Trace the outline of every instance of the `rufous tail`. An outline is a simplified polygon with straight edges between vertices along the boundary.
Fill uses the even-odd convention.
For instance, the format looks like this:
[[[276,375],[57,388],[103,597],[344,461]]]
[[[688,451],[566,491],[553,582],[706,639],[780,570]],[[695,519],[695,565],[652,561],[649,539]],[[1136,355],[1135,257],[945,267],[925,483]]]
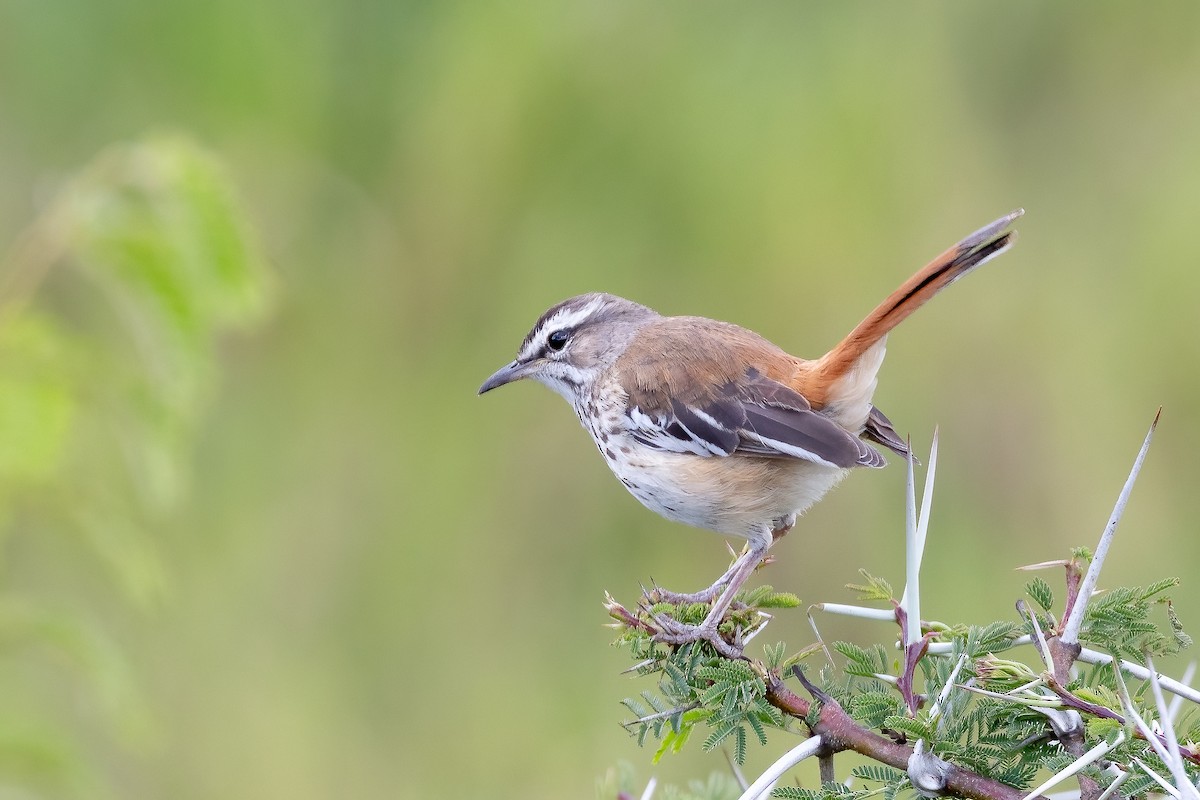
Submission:
[[[940,291],[972,270],[1007,250],[1014,240],[1015,232],[1006,229],[1025,212],[1021,208],[980,229],[943,253],[907,280],[878,306],[837,345],[818,361],[814,372],[820,385],[829,386],[851,370],[862,356],[901,322]]]

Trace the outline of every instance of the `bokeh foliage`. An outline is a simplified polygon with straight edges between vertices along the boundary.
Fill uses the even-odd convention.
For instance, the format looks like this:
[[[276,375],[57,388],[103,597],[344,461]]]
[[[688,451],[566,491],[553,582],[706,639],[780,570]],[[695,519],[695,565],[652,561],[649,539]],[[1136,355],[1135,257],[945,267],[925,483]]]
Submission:
[[[259,320],[267,307],[268,273],[227,174],[214,158],[184,138],[161,136],[108,149],[64,183],[6,258],[0,308],[0,534],[8,551],[39,547],[38,539],[58,535],[87,571],[102,573],[116,596],[140,609],[159,606],[170,586],[170,567],[163,563],[159,529],[184,498],[198,425],[214,389],[216,349],[220,335]],[[71,603],[62,593],[22,582],[6,574],[0,601],[0,640],[13,671],[0,674],[0,692],[27,700],[0,710],[0,762],[32,783],[93,797],[109,788],[77,750],[79,715],[57,708],[56,696],[75,691],[82,706],[99,711],[100,723],[80,728],[136,746],[146,741],[154,720],[138,687],[140,679],[103,615]],[[67,662],[74,676],[47,681],[28,674],[57,659]]]
[[[140,410],[125,430],[192,455],[165,465],[147,448],[103,480],[144,479],[103,500],[111,523],[145,490],[127,527],[104,525],[126,554],[106,566],[84,537],[8,535],[3,553],[9,592],[34,592],[116,640],[152,719],[130,750],[84,719],[42,741],[82,741],[90,768],[123,796],[191,798],[468,795],[559,798],[584,794],[607,765],[644,757],[612,722],[624,659],[604,647],[602,589],[625,593],[649,577],[679,589],[707,585],[725,564],[720,540],[657,519],[623,494],[557,397],[520,385],[479,400],[473,393],[546,306],[576,292],[605,288],[672,313],[699,313],[745,323],[799,354],[817,356],[914,268],[973,228],[1019,205],[1028,208],[1014,251],[954,288],[893,335],[878,403],[919,446],[941,424],[944,462],[925,569],[930,615],[978,619],[1003,616],[1023,581],[1007,569],[1096,538],[1149,414],[1164,404],[1162,429],[1105,575],[1116,586],[1180,572],[1180,615],[1200,606],[1200,592],[1178,564],[1197,564],[1195,454],[1200,451],[1200,337],[1195,336],[1200,168],[1200,13],[1195,7],[1059,6],[1024,0],[1000,7],[942,2],[915,5],[758,3],[502,2],[13,0],[0,13],[0,243],[16,242],[97,154],[160,129],[186,131],[233,175],[279,279],[276,312],[253,333],[227,338],[197,374],[179,376],[169,355],[192,347],[184,330],[139,352],[104,286],[121,265],[52,271],[30,306],[22,357],[59,365],[21,410],[62,433],[19,448],[42,473],[4,479],[4,502],[70,511],[53,469],[108,458],[109,429],[64,462],[75,423],[124,396]],[[765,580],[810,602],[835,599],[856,567],[893,575],[902,549],[902,469],[852,477],[782,542]],[[174,388],[207,374],[186,425],[126,390],[148,365]],[[69,394],[103,340],[131,345],[83,400]],[[703,773],[682,756],[674,780]],[[778,637],[804,642],[802,625]]]

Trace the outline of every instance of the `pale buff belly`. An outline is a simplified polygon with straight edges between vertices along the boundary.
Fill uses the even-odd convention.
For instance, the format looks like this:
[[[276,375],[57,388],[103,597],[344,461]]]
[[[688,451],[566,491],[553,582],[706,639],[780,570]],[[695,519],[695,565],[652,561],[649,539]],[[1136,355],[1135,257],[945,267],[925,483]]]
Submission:
[[[824,466],[797,459],[748,457],[744,456],[708,457],[638,448],[629,453],[614,452],[615,457],[606,459],[615,474],[640,502],[668,519],[742,538],[756,538],[769,532],[776,520],[803,513],[841,480],[849,470]]]

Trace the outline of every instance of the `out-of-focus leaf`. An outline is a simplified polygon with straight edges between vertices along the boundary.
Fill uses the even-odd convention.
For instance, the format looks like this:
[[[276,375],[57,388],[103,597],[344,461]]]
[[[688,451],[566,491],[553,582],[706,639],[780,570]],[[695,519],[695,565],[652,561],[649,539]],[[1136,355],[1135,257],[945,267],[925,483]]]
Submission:
[[[120,443],[144,500],[161,510],[176,503],[185,480],[179,471],[193,427],[213,385],[215,337],[227,329],[252,323],[263,315],[270,295],[268,273],[223,168],[214,158],[184,138],[163,136],[113,149],[100,158],[71,191],[70,206],[76,210],[71,254],[104,293],[129,338],[126,347],[117,346],[111,370],[122,408]]]
[[[48,319],[32,314],[25,314],[0,328],[0,434],[0,483],[18,482],[23,483],[44,481],[54,476],[61,463],[75,416],[76,404],[67,369],[70,358],[67,342]]]
[[[64,741],[59,732],[41,729],[34,723],[12,720],[0,715],[0,774],[6,776],[6,783],[20,780],[51,790],[74,786],[80,789],[88,782],[82,772],[82,760]]]
[[[267,309],[270,287],[267,271],[227,175],[217,160],[185,138],[161,136],[107,150],[68,183],[13,251],[0,280],[0,536],[67,531],[102,564],[120,596],[140,609],[151,608],[166,595],[170,580],[157,540],[186,489],[190,454],[201,415],[217,383],[217,346],[222,333],[258,320]],[[0,594],[0,651],[13,665],[31,661],[40,668],[33,687],[20,670],[0,671],[0,694],[47,692],[39,677],[42,664],[61,667],[45,679],[81,685],[67,688],[106,727],[102,737],[138,746],[153,739],[153,722],[123,652],[90,607],[71,608],[71,597],[32,595]],[[0,714],[0,771],[32,786],[76,774],[84,765],[68,744],[52,734],[38,739],[24,723],[9,728]],[[98,796],[98,787],[70,782],[63,795]],[[54,267],[52,297],[38,295]],[[75,702],[60,709],[61,714],[75,714]]]
[[[37,651],[43,659],[48,655],[73,671],[89,686],[97,705],[124,740],[132,744],[144,743],[152,737],[153,724],[129,665],[117,644],[103,630],[80,615],[49,611],[28,599],[9,597],[0,598],[0,651],[10,658],[18,653]]]

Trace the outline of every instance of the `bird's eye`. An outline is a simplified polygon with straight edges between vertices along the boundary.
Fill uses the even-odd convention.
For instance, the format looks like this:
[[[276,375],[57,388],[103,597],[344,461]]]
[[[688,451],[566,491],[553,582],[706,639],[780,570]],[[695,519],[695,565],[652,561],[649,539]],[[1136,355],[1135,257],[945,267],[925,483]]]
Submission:
[[[565,346],[569,338],[569,331],[565,329],[560,329],[551,332],[547,338],[547,346],[554,351],[561,351]]]

